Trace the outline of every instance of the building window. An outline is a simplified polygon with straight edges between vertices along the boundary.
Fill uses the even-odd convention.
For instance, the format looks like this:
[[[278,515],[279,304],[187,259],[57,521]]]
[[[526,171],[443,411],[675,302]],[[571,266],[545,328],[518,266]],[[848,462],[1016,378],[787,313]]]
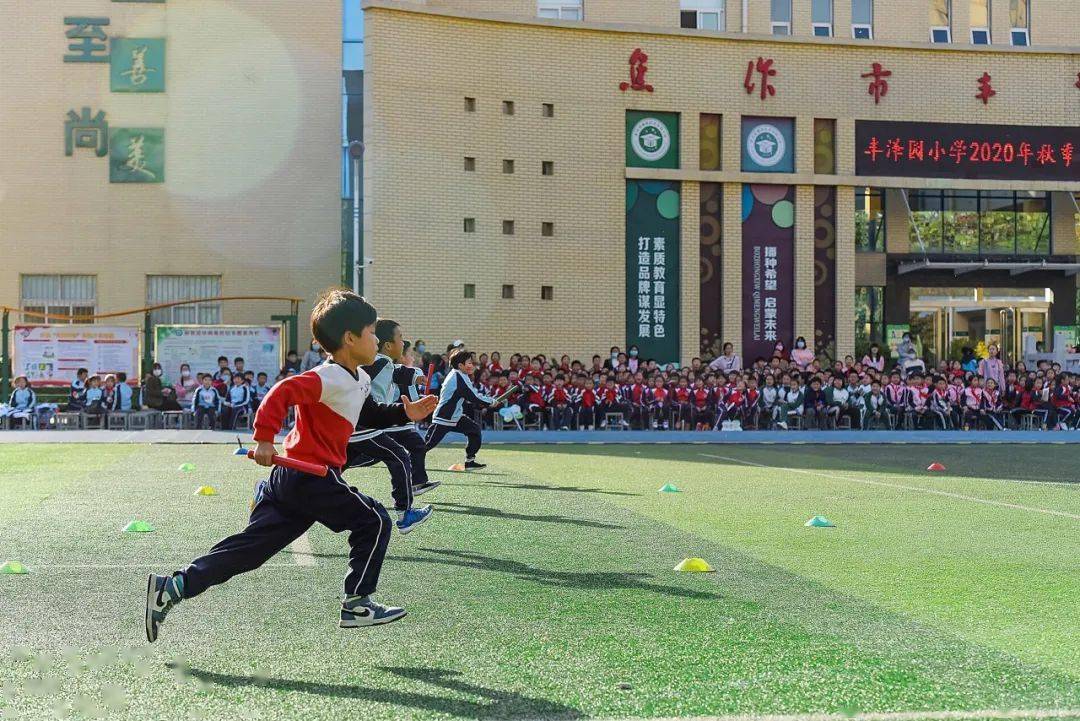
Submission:
[[[364,15],[359,3],[346,0],[343,2],[342,45],[342,69],[346,71],[363,70],[364,39]]]
[[[857,252],[885,252],[885,195],[883,189],[863,187],[855,189],[855,246]]]
[[[504,284],[502,287],[502,299],[514,299],[514,285],[508,284]]]
[[[542,222],[541,227],[541,232],[542,236],[546,237],[550,237],[554,235],[554,222]]]
[[[513,235],[515,231],[514,224],[516,223],[512,220],[502,220],[502,231],[504,235]]]
[[[988,45],[991,43],[990,22],[990,13],[989,0],[970,0],[970,10],[971,42],[975,45]]]
[[[221,296],[221,276],[214,275],[196,276],[151,275],[146,278],[147,305],[155,305],[178,301],[195,299],[215,298]],[[219,301],[176,306],[151,312],[151,324],[198,324],[203,325],[218,324],[222,322],[222,305]]]
[[[471,299],[475,298],[475,284],[465,283],[463,291],[463,297],[467,299]]]
[[[472,97],[464,97],[464,108],[465,112],[476,112],[476,99]]]
[[[475,157],[466,156],[464,159],[464,170],[470,172],[474,172],[476,168],[476,161]]]
[[[514,174],[514,159],[504,159],[502,162],[502,172],[505,174]]]
[[[1030,15],[1029,0],[1010,0],[1011,41],[1014,46],[1028,46],[1030,43]]]
[[[515,109],[513,101],[505,100],[502,103],[502,113],[505,115],[514,115]]]
[[[542,161],[542,175],[549,176],[554,175],[554,161]]]
[[[771,33],[774,35],[782,35],[786,36],[791,34],[791,23],[792,11],[791,0],[771,0]]]
[[[852,8],[851,12],[852,24],[852,37],[855,39],[864,39],[868,40],[873,38],[873,0],[852,0]]]
[[[541,300],[549,301],[553,300],[553,286],[541,286]]]
[[[833,34],[833,4],[832,0],[811,0],[811,15],[812,31],[813,35],[820,37],[831,37]]]
[[[951,43],[951,0],[930,0],[929,9],[930,41],[934,43]]]
[[[880,346],[884,346],[884,288],[877,286],[857,286],[855,290],[855,342],[856,358],[860,358],[868,352],[871,344],[876,343]],[[882,347],[883,354],[887,350]]]
[[[907,194],[911,213],[909,236],[912,252],[924,251],[929,254],[1011,256],[1050,255],[1050,198],[1046,192],[1023,191],[909,190]]]
[[[682,28],[713,30],[726,30],[725,11],[725,0],[680,0],[680,24]]]
[[[542,117],[550,118],[554,116],[554,105],[551,103],[542,103]]]
[[[84,316],[93,315],[96,311],[96,275],[21,275],[21,308],[26,311],[67,316]],[[32,324],[65,324],[74,322],[93,323],[92,319],[77,321],[57,317],[27,316],[25,321]]]
[[[577,20],[583,19],[583,13],[582,0],[538,0],[537,9],[537,16],[546,19]]]
[[[466,233],[471,233],[475,232],[476,227],[476,223],[475,218],[464,218],[463,223],[463,231]]]

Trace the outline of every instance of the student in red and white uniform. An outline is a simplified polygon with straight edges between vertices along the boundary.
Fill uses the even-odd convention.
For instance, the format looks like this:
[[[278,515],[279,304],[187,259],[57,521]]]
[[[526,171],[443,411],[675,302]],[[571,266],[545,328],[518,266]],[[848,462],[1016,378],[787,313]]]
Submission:
[[[549,412],[549,425],[550,429],[568,430],[571,424],[571,418],[572,412],[570,404],[570,396],[568,390],[565,386],[565,377],[560,375],[555,378],[554,384],[545,398]]]
[[[914,414],[914,423],[916,428],[926,428],[929,411],[929,399],[930,393],[925,383],[925,378],[917,372],[911,378],[911,384],[908,389],[908,410]]]
[[[651,389],[648,395],[648,403],[652,429],[661,428],[668,429],[668,419],[670,410],[669,405],[669,392],[665,385],[661,376],[657,376]]]
[[[675,424],[675,428],[679,430],[688,430],[691,422],[692,414],[692,392],[686,377],[680,377],[678,381],[677,385],[671,394],[671,407]]]
[[[982,390],[979,376],[973,375],[963,393],[963,429],[978,429],[982,424],[983,409],[982,398]]]
[[[649,425],[647,403],[648,387],[645,383],[643,374],[639,372],[634,375],[634,382],[630,387],[626,400],[629,404],[632,427],[640,429],[647,429]]]
[[[997,384],[994,379],[988,379],[982,395],[982,401],[983,419],[987,429],[1004,430],[1004,420],[1003,409]]]
[[[609,376],[602,387],[597,390],[597,408],[596,412],[599,419],[601,428],[607,428],[607,414],[618,413],[623,414],[623,426],[627,428],[629,424],[626,418],[629,410],[623,405],[619,391],[616,387],[614,377]]]
[[[692,413],[695,430],[701,431],[711,429],[714,419],[713,394],[705,385],[703,379],[699,377],[696,381],[692,396]]]

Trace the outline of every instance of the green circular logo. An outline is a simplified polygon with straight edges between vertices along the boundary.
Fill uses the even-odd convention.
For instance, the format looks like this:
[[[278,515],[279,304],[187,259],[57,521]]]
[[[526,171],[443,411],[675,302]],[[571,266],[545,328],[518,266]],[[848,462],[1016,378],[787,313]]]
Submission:
[[[642,119],[635,124],[630,134],[630,142],[635,155],[648,162],[656,162],[665,157],[671,146],[671,139],[670,134],[665,124],[656,118],[648,117]]]

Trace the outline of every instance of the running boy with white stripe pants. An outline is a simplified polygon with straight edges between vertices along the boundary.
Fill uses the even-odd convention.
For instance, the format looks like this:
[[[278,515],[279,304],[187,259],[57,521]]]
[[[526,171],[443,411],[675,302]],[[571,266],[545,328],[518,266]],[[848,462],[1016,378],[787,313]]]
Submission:
[[[436,447],[449,432],[456,432],[466,435],[465,470],[485,468],[485,464],[476,461],[476,457],[481,447],[481,427],[463,412],[465,406],[495,405],[495,399],[477,390],[470,379],[475,369],[472,352],[459,350],[451,354],[450,360],[451,371],[444,380],[441,388],[439,401],[425,440],[425,446],[428,451]]]
[[[335,532],[349,531],[350,557],[339,621],[340,627],[358,627],[389,623],[405,616],[404,608],[384,606],[369,598],[376,588],[390,532],[390,518],[382,505],[343,482],[339,470],[346,460],[346,443],[358,424],[367,427],[387,427],[426,417],[434,408],[436,399],[432,396],[415,403],[407,400],[401,405],[381,405],[369,400],[371,380],[359,367],[373,360],[377,346],[374,331],[376,310],[361,297],[345,290],[330,290],[318,299],[312,311],[312,334],[331,355],[331,361],[277,383],[264,398],[256,414],[254,439],[258,444],[253,456],[259,465],[273,466],[275,436],[290,406],[296,409],[296,423],[284,441],[285,457],[329,467],[325,477],[275,467],[260,492],[246,529],[218,542],[210,552],[170,575],[150,574],[147,582],[145,624],[148,641],[155,641],[167,614],[175,605],[239,574],[258,568],[318,521]]]

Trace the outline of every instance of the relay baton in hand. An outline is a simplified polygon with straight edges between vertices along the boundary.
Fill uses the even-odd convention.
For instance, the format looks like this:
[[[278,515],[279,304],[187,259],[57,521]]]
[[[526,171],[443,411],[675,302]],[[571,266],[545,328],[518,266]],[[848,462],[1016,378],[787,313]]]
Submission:
[[[328,469],[327,465],[308,462],[282,456],[276,454],[272,456],[272,463],[275,465],[313,475],[324,477],[328,474]],[[254,459],[255,451],[249,449],[247,452],[247,458]]]
[[[433,362],[429,364],[426,381],[425,390],[425,395],[430,394],[431,384],[433,376],[435,369],[435,363]]]
[[[494,399],[494,401],[490,404],[492,407],[497,406],[512,395],[521,391],[520,385],[516,385],[511,387],[505,392]]]

